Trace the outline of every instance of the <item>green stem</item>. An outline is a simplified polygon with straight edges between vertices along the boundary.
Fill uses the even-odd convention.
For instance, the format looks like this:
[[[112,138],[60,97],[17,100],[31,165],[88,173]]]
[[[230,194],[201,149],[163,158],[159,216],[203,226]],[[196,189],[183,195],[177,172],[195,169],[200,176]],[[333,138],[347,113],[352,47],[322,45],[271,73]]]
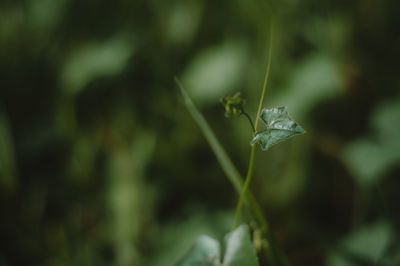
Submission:
[[[245,115],[251,125],[253,133],[254,134],[256,132],[255,127],[251,118],[247,113],[243,110],[241,114]]]
[[[233,230],[237,228],[241,216],[243,204],[247,190],[251,180],[253,170],[255,153],[255,149],[256,145],[253,145],[251,151],[249,165],[248,170],[243,188],[239,200],[236,210],[234,222],[232,229]]]
[[[243,203],[252,177],[254,165],[254,161],[256,145],[253,145],[251,151],[248,170],[243,188],[236,210],[235,217],[233,225],[234,230],[238,225],[242,212]],[[254,130],[254,135],[257,129],[259,119],[257,118],[260,116],[261,110],[265,95],[269,76],[271,62],[272,50],[272,28],[271,26],[269,48],[267,65],[264,82],[262,91],[259,103]]]
[[[273,32],[273,28],[271,25],[270,34],[270,39],[269,48],[267,66],[264,81],[263,87],[259,103],[256,119],[255,126],[256,131],[257,129],[258,123],[259,119],[258,119],[260,115],[262,106],[266,92],[267,84],[269,77],[271,63],[272,53],[272,48]]]
[[[262,212],[254,198],[250,197],[251,200],[249,206],[253,212],[253,214],[259,223],[261,230],[268,241],[269,247],[264,247],[265,249],[268,260],[273,266],[284,266],[288,265],[288,261],[286,260],[285,256],[276,243],[275,239],[269,228],[267,221],[263,215]],[[255,155],[256,145],[253,145],[251,149],[248,171],[246,177],[236,210],[233,228],[234,229],[237,227],[242,213],[243,204],[246,199],[251,194],[248,189],[250,184],[253,172],[254,166],[254,161]],[[272,25],[271,26],[269,48],[267,65],[263,87],[259,103],[256,119],[255,126],[253,126],[253,134],[255,134],[257,129],[260,114],[266,91],[270,70],[271,61],[272,53],[272,42],[273,38]],[[251,121],[250,117],[246,113],[245,115],[249,117],[247,118]]]

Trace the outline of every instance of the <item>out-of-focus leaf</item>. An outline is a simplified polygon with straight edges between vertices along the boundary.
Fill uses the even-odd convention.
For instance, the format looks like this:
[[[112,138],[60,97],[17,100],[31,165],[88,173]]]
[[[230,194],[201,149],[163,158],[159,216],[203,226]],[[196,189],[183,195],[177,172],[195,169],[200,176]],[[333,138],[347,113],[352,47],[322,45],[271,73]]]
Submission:
[[[352,262],[354,260],[365,260],[365,262],[370,262],[371,265],[375,265],[389,245],[393,231],[391,227],[386,222],[381,222],[376,224],[365,226],[352,233],[341,241],[337,250],[330,255],[327,265],[330,266],[347,266],[360,265]]]
[[[245,224],[237,228],[237,229],[226,236],[226,248],[222,264],[220,260],[220,244],[215,240],[206,236],[200,236],[192,249],[179,265],[180,266],[215,266],[219,265],[228,266],[255,266],[259,265],[255,250],[251,241],[248,228]]]
[[[266,130],[261,131],[256,134],[251,142],[252,146],[253,145],[258,142],[264,150],[268,149],[272,146],[287,139],[296,135],[302,134],[306,133],[304,129],[289,117],[286,107],[279,107],[277,108],[272,108],[263,110],[260,116],[261,120],[266,124],[267,128]]]
[[[200,53],[194,58],[189,66],[184,73],[182,78],[183,82],[188,89],[194,99],[201,105],[203,105],[216,102],[216,99],[219,99],[221,95],[229,94],[230,91],[235,88],[239,82],[244,68],[247,57],[247,46],[241,42],[231,41],[216,47],[210,48]]]
[[[196,33],[198,29],[199,25],[201,21],[203,10],[203,2],[198,0],[186,0],[188,1],[179,2],[174,6],[168,9],[169,11],[168,16],[166,19],[166,23],[163,23],[166,28],[165,32],[169,40],[176,43],[182,43],[187,42],[192,40]],[[165,15],[165,8],[160,13]]]
[[[345,148],[344,159],[348,167],[356,181],[361,185],[368,185],[373,183],[388,167],[389,158],[386,152],[379,143],[377,143],[366,138],[362,139],[359,139],[351,143]]]
[[[75,94],[85,87],[88,83],[94,79],[104,76],[114,75],[122,71],[133,51],[132,43],[126,38],[120,36],[112,39],[107,42],[100,44],[88,44],[72,52],[72,53],[67,60],[62,71],[61,78],[65,90],[71,94]]]
[[[226,252],[225,250],[223,265],[232,266],[240,266],[244,265],[249,266],[258,266],[258,261],[254,247],[250,239],[249,231],[247,225],[241,225],[234,231],[228,234],[226,238]]]
[[[220,244],[215,240],[207,236],[200,236],[197,240],[195,244],[187,256],[183,260],[178,266],[208,266],[219,265],[220,257]]]
[[[372,126],[378,133],[378,137],[383,145],[390,146],[393,151],[397,151],[397,154],[400,154],[400,139],[398,138],[400,135],[400,99],[394,99],[396,100],[385,101],[380,104],[372,114],[370,121]]]
[[[317,53],[309,56],[300,62],[289,77],[289,82],[285,89],[274,97],[270,97],[270,103],[274,105],[285,105],[290,106],[292,112],[297,114],[295,115],[301,118],[305,116],[307,112],[313,108],[317,104],[324,100],[337,96],[343,83],[343,78],[340,71],[340,67],[335,59],[322,54]]]
[[[384,174],[389,169],[400,161],[400,141],[398,137],[400,134],[400,101],[397,100],[393,102],[386,102],[378,107],[373,113],[372,116],[371,123],[376,133],[376,138],[369,138],[365,137],[354,141],[347,145],[344,151],[343,158],[349,169],[360,185],[370,185]]]
[[[146,259],[143,264],[147,266],[164,266],[167,260],[171,266],[177,264],[185,255],[189,253],[192,245],[195,242],[199,235],[206,235],[212,238],[217,239],[221,238],[231,227],[233,217],[233,213],[230,211],[211,211],[203,206],[196,206],[190,205],[188,212],[184,211],[185,219],[173,217],[167,224],[161,228],[159,234],[155,235],[156,241],[156,251],[150,256],[146,256]]]

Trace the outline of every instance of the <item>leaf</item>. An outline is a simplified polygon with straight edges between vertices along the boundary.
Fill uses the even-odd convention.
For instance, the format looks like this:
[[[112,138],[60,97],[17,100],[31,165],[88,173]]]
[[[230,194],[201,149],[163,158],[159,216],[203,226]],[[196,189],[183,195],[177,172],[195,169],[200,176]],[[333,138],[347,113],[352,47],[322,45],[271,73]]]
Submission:
[[[400,134],[400,99],[393,99],[395,100],[385,101],[380,104],[373,111],[370,119],[371,131],[373,130],[373,134],[369,133],[365,136],[350,142],[345,148],[342,157],[348,168],[359,185],[366,186],[371,186],[376,182],[400,162],[400,141],[398,137]]]
[[[336,97],[340,94],[340,90],[343,86],[344,81],[340,69],[340,65],[336,59],[325,55],[321,53],[316,53],[305,57],[299,62],[298,66],[291,71],[288,78],[289,82],[283,88],[276,90],[280,92],[269,98],[269,102],[275,106],[285,105],[290,106],[291,111],[295,113],[297,117],[301,118],[307,116],[314,106],[323,101],[329,99]]]
[[[61,78],[65,91],[73,95],[80,92],[83,89],[92,81],[98,78],[105,77],[109,77],[118,74],[124,69],[127,64],[129,59],[133,52],[132,44],[130,39],[122,35],[121,36],[117,36],[104,43],[92,43],[84,45],[72,51],[68,57],[62,69]]]
[[[195,56],[183,74],[182,80],[189,92],[200,106],[206,106],[214,102],[222,95],[227,94],[233,90],[240,83],[241,79],[248,56],[248,46],[242,42],[232,40],[216,46],[205,49]]]
[[[220,260],[220,244],[215,240],[205,235],[199,237],[193,247],[185,257],[178,265],[181,266],[209,266],[218,265]]]
[[[165,21],[162,26],[164,27],[163,31],[167,40],[172,42],[175,44],[185,44],[193,40],[199,28],[199,26],[203,16],[204,3],[202,1],[194,0],[187,0],[189,1],[179,2],[174,5],[170,5],[166,13],[164,8],[160,6],[157,6],[156,10],[162,21]]]
[[[332,253],[328,255],[327,266],[351,266],[360,265],[356,260],[362,260],[365,262],[361,265],[381,265],[379,262],[383,257],[388,248],[389,247],[394,235],[393,229],[387,222],[381,221],[374,224],[366,225],[363,226],[354,231],[338,242],[338,246],[330,252]],[[389,265],[395,265],[394,263]]]
[[[156,266],[175,265],[182,260],[183,257],[189,253],[199,236],[203,234],[216,239],[221,236],[231,227],[232,219],[232,211],[227,210],[212,212],[204,206],[197,206],[192,208],[185,215],[185,219],[181,220],[171,219],[163,228],[163,232],[159,235],[157,243],[154,248],[155,251],[154,256],[148,256],[142,264],[148,266]],[[168,264],[164,263],[168,260]]]
[[[277,108],[263,109],[260,116],[261,120],[267,125],[267,129],[256,133],[256,134],[250,144],[253,145],[258,142],[264,150],[268,149],[272,146],[287,139],[296,135],[302,134],[306,133],[304,129],[289,117],[286,107],[279,107]]]
[[[221,264],[220,248],[220,244],[215,240],[207,236],[200,236],[191,250],[177,266],[218,266],[216,265],[225,266],[259,266],[255,250],[250,239],[249,231],[247,225],[241,225],[234,231],[228,234],[225,239],[226,245],[226,249],[223,261]]]
[[[259,265],[255,249],[250,239],[249,231],[247,225],[241,225],[234,231],[230,233],[226,236],[226,250],[224,256],[224,260],[223,265],[230,266],[240,266],[244,265],[249,266],[255,266]]]

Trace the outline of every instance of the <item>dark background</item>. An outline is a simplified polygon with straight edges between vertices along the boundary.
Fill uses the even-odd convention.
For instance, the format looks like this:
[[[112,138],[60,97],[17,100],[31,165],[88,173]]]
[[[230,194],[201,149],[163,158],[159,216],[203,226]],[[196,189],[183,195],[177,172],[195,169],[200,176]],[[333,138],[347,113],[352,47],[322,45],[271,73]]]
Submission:
[[[262,207],[281,246],[294,266],[399,265],[400,193],[400,113],[399,76],[400,40],[399,1],[328,1],[306,0],[260,1],[161,0],[135,1],[1,0],[0,8],[0,265],[79,265],[158,266],[173,265],[188,249],[198,235],[207,234],[220,239],[230,229],[238,197],[224,175],[206,141],[185,108],[172,76],[178,75],[242,174],[246,173],[252,132],[244,118],[226,119],[219,98],[240,90],[247,100],[245,108],[251,115],[255,115],[265,71],[271,16],[274,22],[272,66],[265,106],[287,105],[291,116],[307,130],[307,134],[278,145],[267,152],[257,152],[255,174],[251,188]]]

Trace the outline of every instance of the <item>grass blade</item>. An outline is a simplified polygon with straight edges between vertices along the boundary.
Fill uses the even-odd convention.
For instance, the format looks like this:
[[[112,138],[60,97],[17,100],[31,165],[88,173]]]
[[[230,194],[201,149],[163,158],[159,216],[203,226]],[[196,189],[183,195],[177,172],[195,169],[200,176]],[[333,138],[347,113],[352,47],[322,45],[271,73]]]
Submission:
[[[184,100],[185,105],[191,115],[200,128],[210,146],[214,153],[225,174],[234,187],[236,191],[240,194],[243,187],[243,180],[238,171],[227,154],[225,150],[222,146],[218,140],[207,122],[203,116],[199,111],[192,101],[184,88],[177,78],[175,76],[175,80],[179,87]]]

